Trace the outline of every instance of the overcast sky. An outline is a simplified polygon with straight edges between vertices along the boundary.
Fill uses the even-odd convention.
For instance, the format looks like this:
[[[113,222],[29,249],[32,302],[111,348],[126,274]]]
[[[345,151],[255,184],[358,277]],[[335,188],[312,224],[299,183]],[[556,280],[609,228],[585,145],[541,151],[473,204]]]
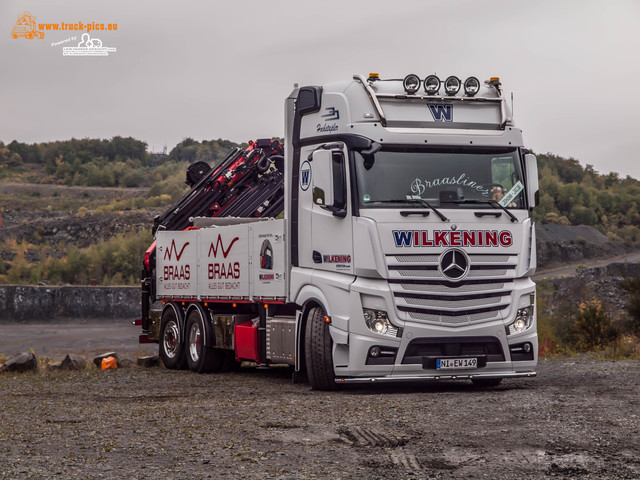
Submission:
[[[240,142],[261,137],[283,136],[283,102],[295,84],[319,84],[377,71],[384,78],[399,78],[407,74],[476,76],[482,80],[499,75],[506,93],[514,92],[514,120],[523,130],[527,146],[539,153],[549,152],[575,158],[602,173],[614,171],[640,179],[640,156],[638,152],[640,97],[634,86],[640,79],[640,0],[544,0],[528,1],[506,0],[326,0],[310,2],[305,0],[117,0],[101,1],[79,0],[1,0],[0,9],[0,140],[8,143],[15,139],[27,143],[75,138],[110,138],[116,135],[132,136],[148,143],[150,150],[159,151],[166,145],[169,150],[187,136],[197,140],[222,138]],[[63,47],[76,47],[82,32],[45,30],[45,39],[10,38],[19,13],[29,10],[39,23],[117,23],[117,31],[90,32],[102,41],[102,46],[117,49],[105,57],[63,56]],[[77,35],[79,39],[52,46]]]

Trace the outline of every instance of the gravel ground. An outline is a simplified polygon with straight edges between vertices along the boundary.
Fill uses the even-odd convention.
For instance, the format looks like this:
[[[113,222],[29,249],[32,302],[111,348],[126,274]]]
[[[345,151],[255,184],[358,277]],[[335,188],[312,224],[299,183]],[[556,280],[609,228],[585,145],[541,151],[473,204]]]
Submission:
[[[495,389],[479,390],[466,382],[455,383],[349,386],[338,392],[314,392],[306,385],[292,384],[288,369],[254,370],[208,375],[154,368],[129,367],[113,371],[40,372],[33,374],[0,373],[0,479],[31,478],[131,479],[234,478],[258,479],[271,478],[391,479],[456,478],[640,478],[640,363],[573,359],[540,361],[538,378],[508,380]]]

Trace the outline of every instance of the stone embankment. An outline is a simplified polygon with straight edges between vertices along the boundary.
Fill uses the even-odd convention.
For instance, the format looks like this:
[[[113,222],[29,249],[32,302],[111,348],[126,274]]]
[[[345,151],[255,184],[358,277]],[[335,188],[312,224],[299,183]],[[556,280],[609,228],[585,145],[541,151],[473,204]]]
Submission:
[[[612,241],[606,236],[593,227],[584,225],[576,226],[570,226],[547,224],[536,224],[537,265],[539,270],[569,264],[573,264],[582,262],[586,263],[590,260],[614,257],[638,249],[638,245]]]
[[[548,313],[557,310],[563,303],[576,311],[580,303],[592,299],[598,299],[606,305],[607,309],[612,315],[614,320],[624,320],[627,316],[626,310],[631,294],[619,286],[623,280],[640,276],[640,263],[612,263],[606,266],[589,268],[581,268],[572,276],[553,278],[549,280],[553,286],[554,291],[548,305]]]
[[[140,314],[140,287],[66,286],[0,286],[0,322],[44,323],[69,319],[77,319],[90,320],[108,318],[138,318]]]

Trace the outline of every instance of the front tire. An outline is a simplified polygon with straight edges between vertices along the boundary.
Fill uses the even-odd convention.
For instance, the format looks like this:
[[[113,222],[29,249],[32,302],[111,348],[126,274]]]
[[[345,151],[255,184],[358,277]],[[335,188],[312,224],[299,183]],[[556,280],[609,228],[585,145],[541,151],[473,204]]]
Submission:
[[[167,308],[162,314],[160,331],[159,356],[166,368],[171,369],[181,369],[185,367],[184,344],[181,333],[180,323],[173,308]]]
[[[205,346],[206,340],[206,328],[202,316],[198,310],[194,310],[188,315],[185,333],[186,339],[186,359],[189,369],[198,373],[203,373],[216,372],[222,369],[224,359],[224,352],[221,350]]]
[[[305,356],[307,375],[312,389],[317,390],[336,390],[335,375],[333,367],[332,350],[332,344],[333,344],[329,330],[329,324],[325,322],[325,313],[323,309],[319,307],[313,307],[309,313],[306,324],[305,333]]]

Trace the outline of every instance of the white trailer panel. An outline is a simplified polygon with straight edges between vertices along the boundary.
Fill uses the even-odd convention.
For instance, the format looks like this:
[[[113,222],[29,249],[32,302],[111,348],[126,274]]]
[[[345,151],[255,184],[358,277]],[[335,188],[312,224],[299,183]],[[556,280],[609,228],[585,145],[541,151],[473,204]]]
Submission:
[[[223,297],[239,297],[246,298],[250,297],[250,247],[249,224],[207,228],[197,230],[199,238],[199,257],[201,261],[198,277],[198,293],[202,298]]]
[[[264,298],[286,299],[286,267],[284,234],[285,220],[276,220],[239,224],[235,224],[215,225],[184,231],[160,231],[156,233],[157,251],[157,297],[164,298],[254,300]]]
[[[255,223],[251,225],[253,245],[252,250],[252,263],[251,278],[253,286],[252,292],[255,297],[266,298],[286,298],[286,273],[284,231],[285,225],[284,220],[273,220],[266,222]]]
[[[156,235],[157,294],[158,298],[197,298],[197,268],[198,260],[197,239],[194,231],[158,231]]]

